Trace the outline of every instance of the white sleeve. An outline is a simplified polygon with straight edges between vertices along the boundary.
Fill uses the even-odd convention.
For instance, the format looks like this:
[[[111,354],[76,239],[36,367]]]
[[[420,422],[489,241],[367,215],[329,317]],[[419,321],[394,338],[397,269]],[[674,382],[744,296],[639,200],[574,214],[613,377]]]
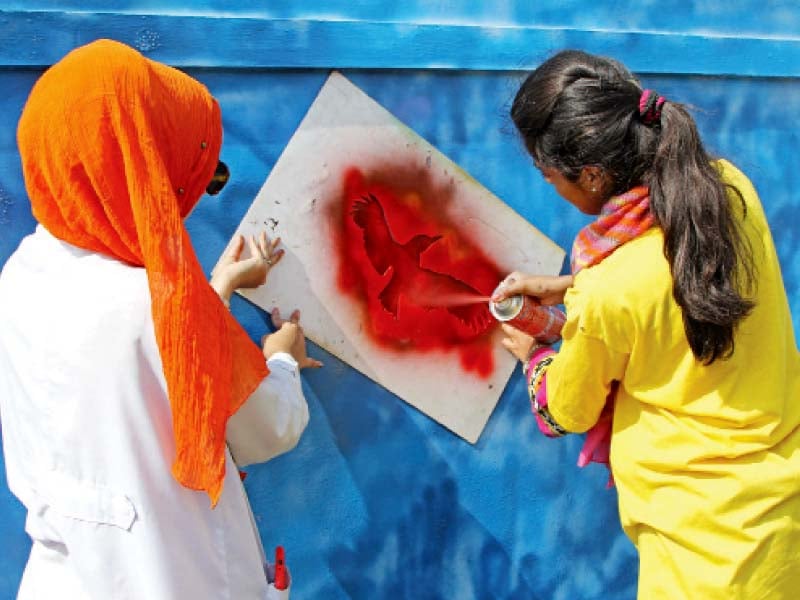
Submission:
[[[280,352],[270,357],[267,362],[270,373],[234,415],[229,418],[226,433],[229,449],[236,463],[239,467],[266,461],[295,447],[309,420],[308,407],[302,389],[297,362],[289,354]]]

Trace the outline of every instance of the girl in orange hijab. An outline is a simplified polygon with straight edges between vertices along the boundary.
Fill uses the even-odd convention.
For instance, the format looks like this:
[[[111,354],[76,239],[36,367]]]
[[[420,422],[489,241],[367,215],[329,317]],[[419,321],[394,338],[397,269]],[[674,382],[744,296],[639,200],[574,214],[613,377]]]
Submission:
[[[261,598],[266,590],[259,543],[233,457],[241,464],[266,460],[293,447],[309,420],[298,376],[298,369],[319,364],[307,357],[297,313],[286,323],[275,314],[280,329],[258,348],[227,310],[226,301],[236,287],[260,285],[283,253],[265,235],[250,241],[250,257],[242,261],[243,240],[237,239],[219,262],[210,286],[194,253],[183,221],[213,180],[224,180],[224,166],[219,161],[222,133],[219,105],[202,84],[183,73],[146,58],[123,44],[103,39],[73,51],[44,74],[34,86],[19,123],[18,138],[26,186],[38,227],[9,259],[0,278],[0,400],[9,486],[29,510],[27,529],[34,542],[20,591],[20,598]]]

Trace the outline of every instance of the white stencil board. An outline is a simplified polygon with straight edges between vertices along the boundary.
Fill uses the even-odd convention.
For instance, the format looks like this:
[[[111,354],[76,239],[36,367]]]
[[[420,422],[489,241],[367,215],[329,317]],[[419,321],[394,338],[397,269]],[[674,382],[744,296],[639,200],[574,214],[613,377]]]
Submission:
[[[355,163],[367,170],[374,164],[385,164],[388,158],[430,169],[433,177],[447,177],[458,190],[458,203],[448,208],[448,216],[474,240],[480,240],[483,252],[507,273],[514,270],[540,274],[558,274],[565,252],[475,180],[339,73],[332,72],[238,227],[237,233],[249,236],[266,229],[271,237],[280,236],[286,253],[278,266],[271,271],[266,285],[254,290],[243,290],[239,293],[269,313],[276,306],[284,316],[299,307],[306,337],[469,442],[475,443],[489,418],[517,361],[500,344],[502,331],[495,329],[494,370],[487,379],[462,370],[457,352],[386,352],[364,333],[362,320],[366,318],[359,306],[337,288],[337,266],[326,204],[340,197],[343,171]]]

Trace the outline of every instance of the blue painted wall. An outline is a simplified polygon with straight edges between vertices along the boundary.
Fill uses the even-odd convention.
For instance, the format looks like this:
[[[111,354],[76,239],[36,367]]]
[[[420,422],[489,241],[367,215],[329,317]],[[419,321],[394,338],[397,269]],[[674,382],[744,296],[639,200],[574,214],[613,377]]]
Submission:
[[[800,217],[799,178],[800,44],[794,36],[800,25],[800,8],[793,2],[744,1],[723,9],[718,2],[640,2],[520,1],[357,2],[341,0],[303,2],[240,0],[232,10],[221,0],[190,1],[60,2],[22,0],[0,3],[0,266],[34,225],[27,204],[15,141],[15,128],[24,100],[40,71],[75,46],[98,37],[113,37],[134,45],[153,58],[180,65],[209,86],[222,105],[225,131],[223,154],[234,176],[220,197],[206,198],[187,221],[199,258],[210,269],[331,69],[337,68],[566,249],[585,219],[557,197],[531,166],[514,135],[506,111],[523,72],[554,49],[568,45],[613,55],[640,72],[644,82],[668,97],[698,106],[696,117],[709,148],[743,167],[759,189],[775,236],[795,324],[800,326]],[[312,422],[295,452],[251,469],[246,483],[265,545],[284,544],[295,579],[294,599],[634,599],[637,555],[619,529],[615,493],[604,489],[606,475],[600,467],[580,471],[574,465],[581,438],[547,441],[536,433],[519,376],[512,380],[477,445],[467,444],[320,349],[311,350],[327,367],[304,375]],[[28,552],[23,510],[2,482],[0,495],[0,599],[13,598]],[[256,340],[267,325],[265,314],[236,298],[232,308]]]

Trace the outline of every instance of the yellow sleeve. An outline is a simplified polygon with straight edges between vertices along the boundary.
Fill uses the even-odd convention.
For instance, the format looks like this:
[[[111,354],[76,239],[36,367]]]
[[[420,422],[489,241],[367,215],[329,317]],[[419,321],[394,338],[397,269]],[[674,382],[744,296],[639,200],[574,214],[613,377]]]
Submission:
[[[604,405],[613,381],[622,381],[629,355],[623,348],[627,345],[628,334],[625,330],[625,318],[613,318],[613,310],[603,312],[603,295],[583,293],[574,287],[567,294],[565,301],[568,317],[562,332],[563,339],[561,349],[547,370],[547,396],[548,408],[554,420],[566,430],[579,433],[588,430],[597,422]],[[582,301],[588,297],[592,298],[591,303]]]

